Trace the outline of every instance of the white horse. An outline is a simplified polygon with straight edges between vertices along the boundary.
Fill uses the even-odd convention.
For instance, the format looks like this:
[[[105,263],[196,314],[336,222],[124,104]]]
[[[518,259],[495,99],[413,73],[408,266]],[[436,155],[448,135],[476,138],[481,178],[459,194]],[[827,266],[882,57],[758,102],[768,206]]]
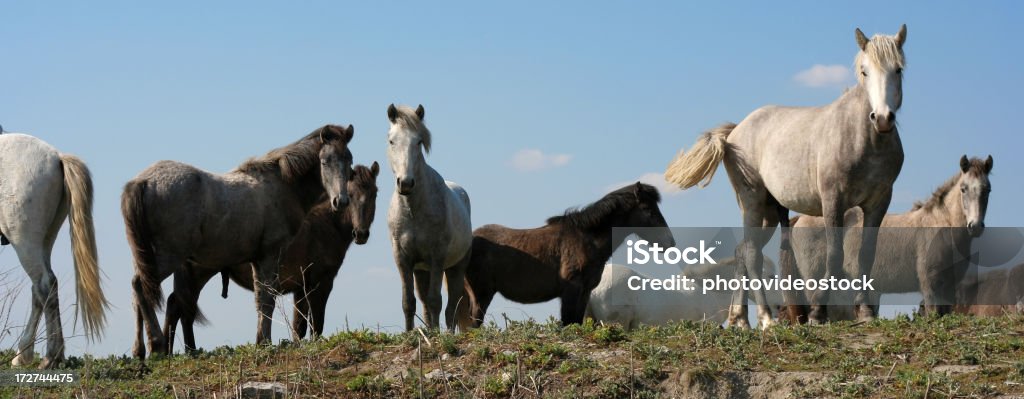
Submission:
[[[874,289],[870,296],[870,305],[877,306],[881,293],[922,292],[925,312],[950,313],[955,299],[956,283],[962,279],[967,269],[972,239],[983,234],[991,184],[989,177],[994,162],[991,156],[984,160],[977,158],[968,159],[965,155],[960,158],[958,172],[935,190],[928,200],[916,203],[908,213],[886,215],[881,224],[874,269],[870,277],[874,280]],[[803,215],[792,218],[792,251],[783,251],[783,256],[794,255],[800,274],[804,277],[821,275],[824,271],[826,258],[820,249],[824,243],[824,223],[823,218]],[[830,320],[852,320],[856,317],[848,291],[835,292],[828,314]],[[845,224],[855,230],[860,228],[863,218],[862,212],[855,208],[847,212]],[[860,245],[859,234],[848,234],[845,238],[846,250],[856,253]],[[857,278],[857,258],[846,258],[844,271],[848,278]],[[799,308],[790,307],[790,320],[799,321],[801,314],[791,314]],[[802,301],[798,292],[794,292],[796,301]]]
[[[737,276],[759,277],[763,255],[761,251],[781,221],[783,229],[783,247],[788,245],[788,214],[790,209],[806,215],[824,216],[826,227],[842,227],[844,211],[857,206],[864,210],[864,227],[878,227],[888,208],[892,194],[892,186],[901,169],[904,156],[894,117],[902,102],[902,73],[905,62],[902,48],[906,37],[905,24],[895,36],[874,35],[869,41],[858,28],[855,33],[860,51],[854,62],[859,83],[832,103],[821,107],[790,107],[768,106],[756,110],[738,124],[727,124],[702,134],[689,152],[679,154],[666,170],[665,179],[684,188],[710,183],[719,163],[724,163],[742,212],[745,236],[736,252],[747,267],[738,269]],[[827,272],[839,276],[843,267],[842,229],[831,228],[826,236]],[[864,229],[860,254],[859,274],[870,274],[874,258],[877,229]],[[747,328],[746,291],[738,291],[733,301],[729,325]],[[765,302],[764,292],[754,292],[760,325],[765,329],[773,323],[771,311]],[[860,320],[874,319],[874,310],[866,303],[867,292],[862,290],[855,296]],[[812,306],[811,322],[825,321],[825,307]],[[827,291],[820,291],[811,304],[825,304]]]
[[[105,324],[105,310],[108,305],[101,288],[92,215],[93,188],[89,170],[80,159],[72,155],[62,153],[40,139],[28,135],[4,133],[0,137],[0,231],[14,248],[22,266],[32,281],[32,308],[28,322],[20,338],[17,353],[11,364],[16,366],[30,363],[34,357],[34,346],[40,318],[45,311],[47,350],[39,368],[48,368],[57,366],[64,358],[64,341],[60,318],[57,281],[51,267],[51,252],[59,230],[70,213],[70,232],[76,278],[77,310],[81,312],[86,335],[92,340],[99,337]]]
[[[446,280],[448,295],[448,303],[445,309],[446,323],[450,330],[454,330],[456,323],[455,312],[458,304],[469,300],[464,294],[464,278],[472,242],[469,196],[464,189],[455,183],[443,180],[440,174],[425,162],[424,152],[430,153],[432,135],[423,123],[424,109],[421,104],[415,111],[405,106],[395,107],[392,103],[386,111],[391,125],[388,134],[388,156],[392,170],[396,177],[396,190],[392,197],[388,218],[394,257],[403,283],[403,307],[406,329],[412,330],[416,304],[413,294],[413,281],[424,307],[425,322],[428,328],[438,328],[441,308],[441,283]]]
[[[609,263],[604,269],[600,283],[591,293],[586,315],[604,323],[617,323],[631,331],[641,325],[663,325],[673,321],[687,320],[712,322],[717,325],[725,321],[733,292],[726,290],[716,290],[703,293],[701,282],[705,279],[715,279],[717,275],[724,279],[730,279],[736,272],[736,258],[729,258],[717,264],[707,264],[690,266],[682,270],[679,274],[696,280],[695,290],[682,290],[648,291],[630,289],[630,279],[636,277],[642,279],[650,277],[625,266]],[[782,303],[782,295],[777,291],[767,291],[768,302],[776,305]],[[775,267],[770,259],[765,258],[766,268],[773,271]],[[633,281],[634,286],[640,283]]]

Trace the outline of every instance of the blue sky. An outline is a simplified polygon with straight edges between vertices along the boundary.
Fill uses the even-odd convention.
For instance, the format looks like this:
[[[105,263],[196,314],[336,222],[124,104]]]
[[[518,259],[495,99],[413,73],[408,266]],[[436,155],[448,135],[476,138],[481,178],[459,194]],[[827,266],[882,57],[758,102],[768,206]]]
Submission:
[[[517,227],[536,226],[567,207],[589,203],[614,187],[661,171],[680,148],[690,146],[698,133],[725,121],[738,121],[761,104],[816,105],[830,102],[853,80],[848,69],[857,50],[852,30],[893,34],[902,22],[908,25],[905,101],[899,117],[906,158],[891,210],[901,212],[956,172],[959,155],[993,155],[995,164],[988,225],[1024,227],[1024,216],[1014,208],[1022,195],[1018,97],[1024,90],[1020,71],[1021,3],[879,3],[711,4],[574,2],[448,3],[444,5],[404,2],[345,5],[335,2],[270,3],[210,2],[158,6],[134,2],[4,3],[0,3],[0,122],[6,130],[33,134],[88,161],[96,184],[95,218],[106,291],[114,306],[105,339],[89,347],[81,337],[69,341],[69,353],[125,354],[130,350],[133,333],[129,286],[131,268],[118,201],[122,185],[145,167],[160,159],[174,159],[223,173],[250,157],[290,142],[325,123],[355,124],[353,151],[357,163],[382,162],[378,215],[368,245],[352,248],[337,281],[328,312],[327,330],[363,326],[396,330],[401,323],[400,289],[386,234],[385,212],[394,183],[385,158],[386,108],[389,103],[424,104],[435,147],[427,160],[447,178],[465,186],[472,198],[474,227],[492,222]],[[724,173],[706,189],[666,195],[661,208],[672,226],[739,226],[740,217]],[[198,343],[204,347],[253,341],[256,320],[251,294],[236,287],[228,300],[221,300],[216,289],[206,289],[200,303],[214,324],[197,330]],[[61,236],[53,257],[64,307],[74,303],[68,237]],[[527,306],[500,301],[490,314],[543,319],[557,313],[557,303]],[[0,250],[0,268],[27,286],[12,249]],[[14,325],[22,322],[29,306],[24,294],[15,306]],[[286,328],[275,326],[274,338],[287,337]],[[11,346],[14,338],[0,335],[0,345]]]

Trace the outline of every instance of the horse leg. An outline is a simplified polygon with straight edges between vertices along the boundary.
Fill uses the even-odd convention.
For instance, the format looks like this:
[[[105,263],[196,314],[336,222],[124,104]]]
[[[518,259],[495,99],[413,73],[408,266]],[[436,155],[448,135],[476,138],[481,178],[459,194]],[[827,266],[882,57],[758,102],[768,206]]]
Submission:
[[[293,295],[294,308],[293,312],[292,331],[293,339],[297,341],[301,340],[305,337],[308,326],[308,319],[311,313],[309,303],[309,294],[304,282],[302,289],[294,292]]]
[[[870,276],[876,255],[876,246],[880,225],[887,211],[891,198],[891,189],[885,192],[882,197],[871,206],[861,206],[864,213],[864,220],[858,266],[858,275],[853,277]],[[868,290],[863,289],[856,292],[854,302],[858,321],[870,321],[875,319],[875,309],[867,302]]]
[[[447,286],[448,300],[445,310],[446,324],[450,332],[454,332],[459,322],[456,315],[458,308],[467,305],[469,301],[469,297],[465,291],[465,273],[469,258],[468,253],[459,263],[444,271],[445,278]]]
[[[333,280],[328,280],[317,287],[309,301],[309,309],[311,329],[311,338],[317,338],[322,336],[323,331],[327,304],[331,290],[333,289]]]
[[[131,282],[133,293],[133,309],[135,310],[136,322],[136,339],[132,349],[134,356],[139,359],[144,359],[146,356],[146,347],[144,343],[144,319],[143,315],[145,307],[143,304],[142,285],[141,277],[137,275],[132,278]]]
[[[166,350],[168,354],[174,354],[173,350],[176,332],[178,323],[181,319],[181,311],[178,302],[178,294],[176,290],[170,293],[166,300],[165,319],[163,333],[166,340]]]
[[[434,328],[431,317],[432,311],[430,303],[428,299],[430,295],[430,279],[431,273],[427,270],[420,270],[418,269],[413,271],[415,279],[415,283],[417,294],[423,305],[423,320],[427,328]]]
[[[581,308],[581,301],[584,290],[582,286],[582,282],[578,280],[570,281],[563,284],[561,299],[561,308],[560,310],[561,322],[563,326],[582,322],[582,317],[577,315],[579,309]],[[582,306],[585,309],[585,301]]]
[[[194,327],[198,318],[202,323],[206,323],[205,319],[200,312],[198,302],[201,291],[210,280],[219,273],[219,269],[207,269],[197,265],[193,265],[190,269],[188,275],[188,280],[181,282],[182,286],[189,288],[185,291],[186,295],[179,298],[185,311],[182,313],[181,324],[185,349],[187,354],[193,354],[198,347],[195,340]],[[169,353],[173,353],[170,349],[173,349],[173,339],[168,339],[169,345]]]
[[[825,242],[826,264],[824,276],[813,276],[819,278],[833,276],[843,276],[844,252],[844,214],[847,208],[840,199],[838,192],[827,193],[831,196],[823,198],[823,211]],[[829,300],[829,291],[825,289],[819,289],[811,292],[810,309],[808,316],[808,323],[813,325],[825,323],[828,319],[828,313],[826,305]]]
[[[272,317],[275,305],[276,296],[279,291],[278,277],[279,265],[277,261],[278,256],[264,256],[261,261],[252,263],[254,282],[254,293],[258,314],[256,344],[271,344],[271,339]]]
[[[412,331],[414,327],[414,319],[416,307],[416,299],[414,293],[414,275],[412,265],[404,263],[400,260],[396,260],[402,284],[402,305],[405,321],[405,325],[406,331]]]
[[[736,250],[736,256],[742,266],[736,268],[736,278],[759,279],[763,265],[763,248],[774,232],[776,224],[775,213],[765,213],[765,203],[750,207],[744,207],[744,237]],[[743,328],[749,328],[749,322],[747,318],[747,308],[746,304],[747,294],[742,288],[734,293],[727,325]],[[754,290],[754,298],[758,308],[758,319],[761,327],[765,329],[775,323],[762,286],[762,289]]]
[[[780,224],[781,233],[779,262],[781,278],[798,278],[795,257],[791,243],[792,239],[792,235],[789,216],[789,209],[776,202],[777,217]],[[793,324],[805,324],[807,317],[807,308],[803,305],[798,293],[792,290],[782,291],[784,306],[780,310],[780,319],[784,318],[789,322]]]
[[[54,288],[56,281],[51,270],[46,267],[41,243],[42,239],[36,240],[25,240],[25,244],[15,247],[20,263],[32,282],[32,306],[28,322],[19,340],[18,353],[10,364],[15,366],[24,365],[32,362],[35,356],[34,349],[39,322],[45,310],[48,314],[47,303],[49,296],[57,294]],[[39,243],[34,245],[28,244],[31,242]]]

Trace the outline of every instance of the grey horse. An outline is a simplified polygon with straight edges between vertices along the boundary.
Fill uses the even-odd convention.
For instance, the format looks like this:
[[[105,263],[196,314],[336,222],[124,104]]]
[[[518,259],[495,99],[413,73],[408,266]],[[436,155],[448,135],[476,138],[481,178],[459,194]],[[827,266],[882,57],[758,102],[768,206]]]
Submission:
[[[464,279],[472,242],[469,196],[464,189],[455,183],[444,180],[440,174],[425,162],[424,153],[431,150],[431,134],[423,122],[425,110],[421,104],[415,111],[405,106],[397,107],[392,104],[388,107],[387,114],[390,124],[387,153],[392,170],[396,177],[396,189],[391,200],[388,217],[393,253],[403,283],[403,306],[406,330],[412,330],[414,325],[415,301],[413,294],[413,282],[424,307],[425,322],[428,328],[438,328],[442,301],[441,292],[442,281],[447,280],[448,303],[445,309],[446,323],[450,330],[454,330],[456,323],[455,312],[458,304],[470,300],[464,296]]]
[[[214,174],[179,162],[161,161],[149,167],[126,184],[122,197],[122,209],[129,241],[135,261],[135,275],[132,280],[137,332],[133,353],[142,360],[146,351],[142,338],[144,323],[152,353],[166,353],[167,346],[154,310],[163,303],[160,282],[171,275],[183,276],[187,261],[198,267],[211,267],[252,262],[258,318],[257,344],[270,341],[271,320],[278,283],[279,257],[311,208],[325,196],[335,210],[348,205],[347,183],[352,173],[352,157],[348,144],[354,133],[353,128],[328,125],[314,131],[292,144],[246,162],[226,174]],[[194,292],[177,292],[185,299],[193,298]]]
[[[665,179],[684,188],[710,183],[719,163],[724,163],[743,215],[744,238],[736,252],[747,268],[737,268],[737,277],[745,275],[757,278],[763,265],[763,248],[781,221],[783,229],[783,247],[788,246],[788,214],[790,209],[806,215],[823,216],[826,227],[842,227],[845,210],[859,206],[864,212],[864,226],[858,274],[870,274],[874,260],[877,229],[887,211],[892,195],[892,187],[902,167],[904,156],[895,116],[902,103],[902,73],[905,63],[903,51],[907,28],[904,24],[895,36],[874,35],[870,40],[857,28],[856,39],[860,51],[854,60],[858,83],[831,104],[819,107],[793,107],[767,106],[754,111],[738,124],[727,124],[702,134],[689,152],[679,154],[666,169]],[[826,235],[827,273],[840,276],[843,268],[843,229],[829,228]],[[740,290],[734,297],[728,324],[747,328],[745,291]],[[763,290],[755,290],[759,322],[764,329],[774,323]],[[812,299],[811,322],[824,322],[827,291],[822,290]],[[861,289],[855,296],[859,320],[874,319],[874,311],[867,303],[867,293]]]

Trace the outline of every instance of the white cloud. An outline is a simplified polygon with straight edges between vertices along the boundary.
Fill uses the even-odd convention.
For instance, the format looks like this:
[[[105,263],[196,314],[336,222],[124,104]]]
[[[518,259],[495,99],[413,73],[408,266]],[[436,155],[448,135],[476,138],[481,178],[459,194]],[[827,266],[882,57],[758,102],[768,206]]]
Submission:
[[[841,65],[828,65],[814,64],[811,68],[801,71],[794,76],[793,80],[804,86],[815,88],[828,87],[841,87],[850,84],[851,72],[848,67]]]
[[[567,154],[546,154],[540,150],[536,149],[522,149],[514,154],[511,160],[511,166],[517,170],[524,172],[528,172],[537,171],[564,166],[569,163],[571,159],[571,155]]]
[[[606,187],[607,191],[612,191],[623,187],[628,184],[632,184],[638,181],[651,185],[658,189],[663,195],[673,195],[681,193],[682,191],[679,187],[665,180],[663,173],[655,172],[650,172],[642,175],[638,178],[631,181],[617,183]]]

